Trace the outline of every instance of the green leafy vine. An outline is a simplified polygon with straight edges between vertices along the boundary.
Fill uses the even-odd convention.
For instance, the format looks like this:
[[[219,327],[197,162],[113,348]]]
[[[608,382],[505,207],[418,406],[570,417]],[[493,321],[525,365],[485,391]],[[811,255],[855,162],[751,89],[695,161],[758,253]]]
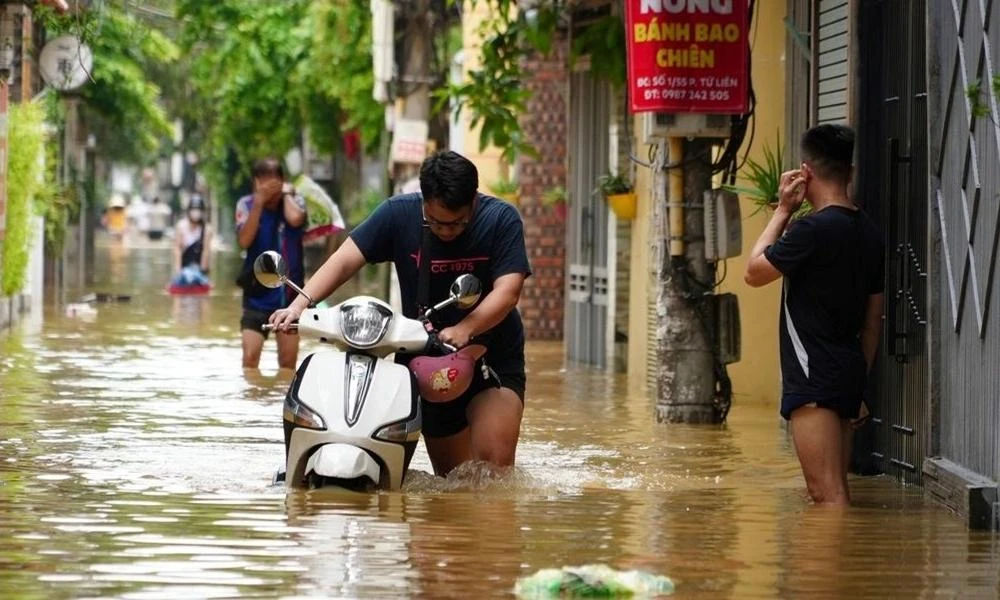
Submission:
[[[449,84],[435,93],[440,111],[450,101],[457,101],[457,113],[468,109],[472,127],[480,127],[480,151],[491,145],[501,149],[501,158],[510,165],[519,154],[537,157],[537,151],[525,139],[518,117],[526,111],[530,92],[521,86],[525,78],[524,60],[536,52],[548,56],[567,7],[559,1],[539,3],[531,12],[515,11],[510,0],[479,0],[489,3],[493,17],[482,24],[479,33],[483,39],[480,69],[470,72],[465,82]],[[608,14],[587,26],[573,41],[569,58],[570,64],[584,56],[589,57],[591,70],[596,77],[609,81],[615,86],[622,86],[626,80],[625,33],[622,18],[615,14]]]
[[[25,284],[32,240],[31,234],[32,214],[45,212],[49,201],[56,193],[54,182],[40,160],[46,148],[45,109],[40,100],[12,105],[9,112],[8,151],[8,193],[5,237],[3,241],[0,286],[2,294],[8,296],[19,292]]]
[[[969,102],[970,111],[973,118],[989,117],[992,122],[993,118],[988,98],[984,98],[983,82],[982,79],[977,79],[965,88],[965,95]],[[990,89],[997,102],[1000,102],[1000,75],[995,75],[992,79]]]

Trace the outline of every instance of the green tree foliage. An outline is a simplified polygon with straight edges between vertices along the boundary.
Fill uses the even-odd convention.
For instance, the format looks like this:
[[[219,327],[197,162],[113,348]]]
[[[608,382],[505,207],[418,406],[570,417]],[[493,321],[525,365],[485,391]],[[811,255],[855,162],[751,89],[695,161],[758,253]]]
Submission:
[[[200,153],[216,177],[225,174],[233,152],[238,174],[246,173],[249,161],[264,154],[282,156],[298,143],[304,127],[322,152],[338,151],[344,130],[358,128],[369,151],[377,145],[384,127],[384,108],[372,99],[371,13],[368,0],[283,0],[277,3],[254,0],[175,0],[179,28],[178,41],[189,60],[190,81],[198,99],[192,102],[186,117],[203,141]],[[525,111],[529,93],[524,88],[523,60],[535,52],[548,53],[566,4],[559,2],[541,2],[531,14],[517,11],[514,0],[472,0],[488,3],[492,17],[482,26],[482,66],[461,83],[446,84],[452,41],[459,13],[453,0],[435,5],[435,72],[430,75],[437,84],[438,111],[453,101],[459,112],[468,111],[473,125],[481,127],[481,146],[496,145],[510,163],[518,153],[535,152],[524,140],[517,118]],[[620,17],[610,16],[600,21],[573,50],[574,55],[590,54],[603,76],[613,80],[624,79],[624,32]],[[227,187],[234,182],[214,178],[216,183]]]
[[[340,128],[360,130],[363,145],[371,151],[376,147],[384,130],[384,110],[372,97],[374,82],[372,62],[372,24],[369,2],[358,0],[322,0],[312,2],[308,18],[313,27],[310,52],[296,76],[297,84],[314,95],[306,98],[307,117],[314,141],[323,147],[336,148],[340,142]],[[344,121],[339,125],[332,120],[340,116]],[[337,112],[329,111],[328,106],[336,106]],[[332,133],[335,138],[323,138]]]
[[[229,148],[233,148],[242,162],[246,163],[263,154],[282,155],[297,142],[303,124],[302,113],[290,75],[297,70],[309,44],[309,31],[299,25],[307,14],[308,2],[303,0],[289,0],[273,3],[248,0],[226,0],[215,2],[196,0],[178,0],[176,9],[182,25],[179,41],[189,59],[193,85],[204,100],[196,108],[202,116],[199,123],[205,142],[203,153],[210,162],[221,162]]]
[[[534,53],[548,55],[566,6],[559,1],[539,2],[530,13],[517,10],[515,0],[472,0],[472,2],[484,2],[489,6],[492,17],[482,24],[478,33],[482,38],[481,68],[470,73],[466,81],[450,84],[436,93],[439,109],[448,101],[457,100],[457,112],[468,110],[472,127],[481,126],[480,149],[492,144],[501,149],[504,160],[512,164],[517,154],[537,155],[534,148],[524,140],[518,117],[525,112],[530,92],[523,88],[524,60]],[[609,14],[585,28],[574,41],[571,50],[571,60],[589,55],[593,73],[619,87],[625,80],[625,33],[621,16]]]
[[[191,82],[203,100],[191,116],[204,139],[202,153],[216,176],[224,173],[229,150],[234,151],[242,174],[253,159],[263,155],[281,156],[299,143],[302,130],[307,127],[313,142],[324,151],[333,152],[340,148],[343,129],[358,128],[367,147],[376,146],[383,127],[383,110],[372,98],[371,27],[368,3],[357,0],[287,0],[275,3],[263,3],[252,0],[220,0],[215,2],[177,0],[177,13],[181,26],[179,42],[190,58]]]
[[[171,40],[116,2],[104,2],[77,14],[58,14],[43,6],[38,7],[38,13],[50,35],[73,34],[83,40],[92,50],[95,59],[90,79],[80,90],[88,129],[98,135],[99,152],[108,159],[134,163],[147,163],[156,157],[162,139],[170,135],[172,126],[160,101],[161,89],[148,78],[146,73],[174,63],[178,57],[178,49]]]

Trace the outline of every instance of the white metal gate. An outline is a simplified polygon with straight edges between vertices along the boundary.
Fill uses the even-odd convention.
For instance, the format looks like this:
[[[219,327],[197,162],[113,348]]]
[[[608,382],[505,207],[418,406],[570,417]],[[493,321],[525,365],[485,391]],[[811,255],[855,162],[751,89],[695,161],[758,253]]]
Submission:
[[[609,296],[608,257],[608,209],[600,194],[594,192],[600,176],[607,171],[609,160],[609,132],[611,95],[607,84],[593,78],[588,70],[572,73],[570,84],[569,161],[569,187],[570,207],[567,225],[567,283],[565,329],[567,357],[570,362],[604,368],[607,362],[607,327]]]

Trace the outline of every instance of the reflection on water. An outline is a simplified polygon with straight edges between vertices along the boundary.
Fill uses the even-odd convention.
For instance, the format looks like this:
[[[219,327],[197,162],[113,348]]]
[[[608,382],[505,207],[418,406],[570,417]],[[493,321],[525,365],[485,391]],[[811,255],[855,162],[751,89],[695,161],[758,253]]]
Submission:
[[[51,306],[41,329],[21,328],[0,339],[0,598],[165,597],[474,598],[509,595],[516,578],[542,568],[597,562],[671,575],[680,598],[997,597],[1000,592],[1000,544],[988,534],[966,532],[960,520],[923,501],[921,492],[878,477],[852,482],[856,506],[844,513],[807,507],[797,465],[773,407],[734,406],[728,427],[659,426],[653,422],[651,406],[615,378],[582,370],[563,371],[559,346],[537,345],[529,348],[529,389],[517,469],[504,479],[491,479],[476,465],[465,465],[446,480],[435,478],[421,448],[402,494],[364,495],[326,490],[290,493],[269,483],[282,458],[280,404],[286,382],[266,367],[276,364],[273,343],[267,344],[262,372],[244,374],[240,366],[238,298],[229,284],[239,260],[223,256],[215,272],[218,287],[209,298],[173,298],[163,293],[170,255],[162,248],[121,248],[104,253],[94,290],[131,295],[131,301],[100,304],[93,323],[71,318]]]

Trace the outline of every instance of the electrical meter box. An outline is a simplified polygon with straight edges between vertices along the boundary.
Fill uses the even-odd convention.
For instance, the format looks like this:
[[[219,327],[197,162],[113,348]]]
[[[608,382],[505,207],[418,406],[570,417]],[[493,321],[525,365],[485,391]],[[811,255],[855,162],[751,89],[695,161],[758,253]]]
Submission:
[[[728,293],[714,296],[715,314],[718,331],[718,352],[720,361],[724,364],[731,364],[739,361],[741,357],[741,329],[738,300],[735,294]]]
[[[643,113],[641,118],[643,143],[648,145],[657,143],[672,137],[715,138],[730,138],[731,115],[725,114],[681,113],[664,113],[650,112]]]
[[[705,251],[706,261],[716,261],[739,256],[742,250],[742,240],[740,206],[738,195],[728,190],[714,189],[704,191],[704,221]]]

